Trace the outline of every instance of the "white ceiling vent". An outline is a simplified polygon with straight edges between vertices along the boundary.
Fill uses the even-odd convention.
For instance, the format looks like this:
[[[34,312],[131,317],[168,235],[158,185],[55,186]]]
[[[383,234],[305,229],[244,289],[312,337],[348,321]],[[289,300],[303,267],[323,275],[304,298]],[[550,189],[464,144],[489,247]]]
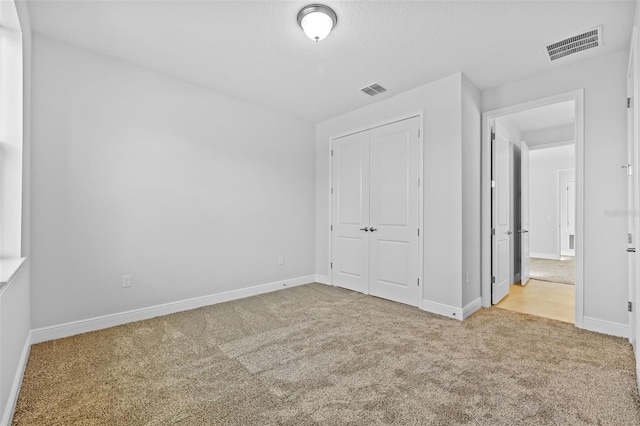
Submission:
[[[371,96],[373,96],[377,95],[386,91],[387,89],[376,83],[372,84],[372,85],[362,88],[361,91]]]
[[[560,41],[549,44],[545,46],[545,54],[551,62],[572,54],[601,46],[603,42],[602,37],[602,25],[579,34],[567,38]]]

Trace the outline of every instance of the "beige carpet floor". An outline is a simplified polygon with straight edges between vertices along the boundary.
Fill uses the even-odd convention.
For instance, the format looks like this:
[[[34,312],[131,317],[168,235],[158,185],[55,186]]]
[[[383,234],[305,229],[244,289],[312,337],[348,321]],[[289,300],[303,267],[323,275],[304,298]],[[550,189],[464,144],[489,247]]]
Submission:
[[[575,285],[575,257],[569,256],[562,256],[561,260],[557,260],[536,258],[530,258],[530,277],[538,280],[554,282]]]
[[[14,418],[13,425],[344,425],[406,424],[411,425],[566,425],[578,424],[640,425],[640,401],[635,381],[632,350],[627,340],[576,329],[573,325],[494,308],[479,311],[463,322],[436,316],[411,307],[320,284],[313,284],[44,343],[33,346]]]

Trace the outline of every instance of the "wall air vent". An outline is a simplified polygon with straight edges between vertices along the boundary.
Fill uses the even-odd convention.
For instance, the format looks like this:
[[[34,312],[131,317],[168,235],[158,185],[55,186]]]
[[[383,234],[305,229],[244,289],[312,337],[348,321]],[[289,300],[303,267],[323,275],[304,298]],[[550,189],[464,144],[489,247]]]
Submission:
[[[551,62],[572,54],[601,46],[603,42],[602,35],[602,25],[584,32],[580,34],[569,37],[557,42],[552,43],[545,46],[545,54]]]
[[[386,91],[387,89],[376,83],[372,84],[372,85],[362,88],[361,91],[371,96],[373,96],[377,95]]]

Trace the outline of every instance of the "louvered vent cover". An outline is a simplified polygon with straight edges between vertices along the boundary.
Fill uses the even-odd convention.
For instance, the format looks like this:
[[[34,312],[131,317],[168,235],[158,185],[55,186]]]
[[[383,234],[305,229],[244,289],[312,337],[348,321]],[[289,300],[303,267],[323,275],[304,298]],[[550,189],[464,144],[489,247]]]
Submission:
[[[371,96],[375,96],[376,95],[384,92],[388,90],[376,83],[375,83],[371,85],[363,88],[360,90]]]
[[[602,25],[585,32],[545,46],[545,52],[550,61],[554,61],[572,54],[598,47],[602,45]]]

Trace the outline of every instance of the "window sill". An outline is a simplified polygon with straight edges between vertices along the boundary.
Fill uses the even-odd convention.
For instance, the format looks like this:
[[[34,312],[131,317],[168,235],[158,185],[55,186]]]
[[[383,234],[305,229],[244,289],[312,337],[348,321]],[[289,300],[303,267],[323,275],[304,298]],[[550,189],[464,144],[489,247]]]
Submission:
[[[0,294],[2,294],[16,276],[23,266],[27,258],[4,258],[0,260]]]

